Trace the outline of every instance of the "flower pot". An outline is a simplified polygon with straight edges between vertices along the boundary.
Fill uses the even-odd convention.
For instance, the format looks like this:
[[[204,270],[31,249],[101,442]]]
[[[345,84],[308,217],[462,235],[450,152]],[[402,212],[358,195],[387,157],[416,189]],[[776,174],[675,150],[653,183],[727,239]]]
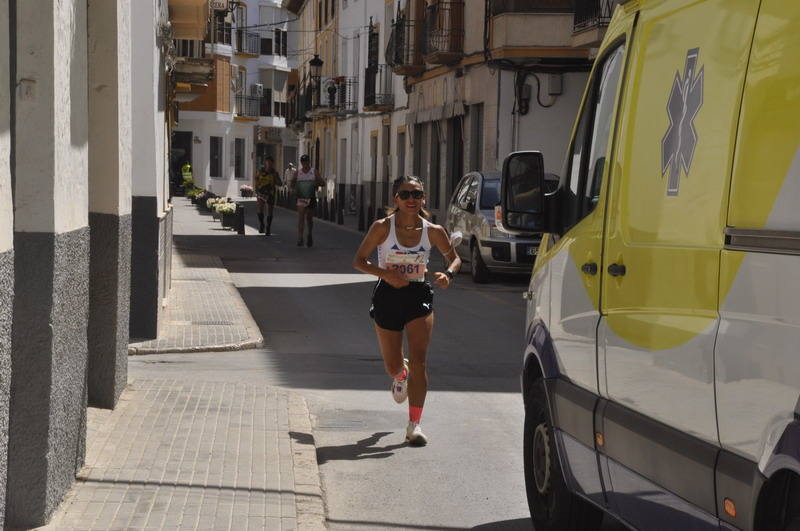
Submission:
[[[234,227],[236,219],[236,213],[223,213],[222,216],[222,226],[226,228],[230,228]]]

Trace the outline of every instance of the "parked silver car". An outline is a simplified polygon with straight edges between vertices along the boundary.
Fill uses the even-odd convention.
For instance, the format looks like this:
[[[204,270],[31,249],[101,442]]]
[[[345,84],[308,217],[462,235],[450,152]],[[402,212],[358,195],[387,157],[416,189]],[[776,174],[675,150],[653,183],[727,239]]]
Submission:
[[[476,283],[488,283],[491,272],[501,272],[530,274],[541,238],[541,234],[532,234],[526,237],[511,236],[500,231],[495,225],[494,208],[500,202],[500,173],[473,172],[464,176],[455,189],[447,210],[446,228],[450,233],[461,231],[463,238],[461,244],[456,247],[456,251],[463,260],[471,263],[471,276]]]

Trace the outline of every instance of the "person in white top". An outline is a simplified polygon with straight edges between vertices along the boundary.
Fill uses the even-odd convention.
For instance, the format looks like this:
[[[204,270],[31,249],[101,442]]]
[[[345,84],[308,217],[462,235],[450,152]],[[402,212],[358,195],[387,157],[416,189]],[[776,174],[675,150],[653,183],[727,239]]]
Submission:
[[[295,170],[289,185],[295,193],[297,198],[296,204],[298,215],[298,237],[297,246],[303,246],[303,237],[305,224],[308,228],[308,234],[306,240],[307,247],[311,247],[313,244],[312,232],[314,211],[316,207],[316,190],[325,184],[325,182],[316,169],[310,166],[309,155],[305,154],[300,157],[301,169]]]
[[[444,272],[433,272],[433,286],[447,288],[462,264],[451,245],[449,236],[443,227],[428,222],[422,183],[417,177],[406,176],[395,179],[393,187],[393,207],[387,217],[373,223],[357,251],[352,264],[356,269],[380,278],[373,291],[371,313],[386,371],[393,379],[391,389],[394,400],[401,404],[407,397],[409,402],[409,423],[406,430],[406,440],[412,445],[426,445],[427,439],[419,425],[427,392],[426,358],[434,322],[433,311],[433,287],[426,279],[427,267],[431,250],[434,245],[445,258],[448,265]],[[407,335],[410,364],[403,356],[403,330]],[[378,248],[378,265],[370,264],[369,257]]]

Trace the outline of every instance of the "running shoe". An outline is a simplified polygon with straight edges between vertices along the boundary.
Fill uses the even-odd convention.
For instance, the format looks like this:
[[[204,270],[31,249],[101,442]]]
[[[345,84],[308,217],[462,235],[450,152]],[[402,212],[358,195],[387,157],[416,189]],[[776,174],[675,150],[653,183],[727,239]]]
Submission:
[[[412,446],[425,446],[428,442],[427,438],[421,429],[418,423],[410,422],[409,423],[406,430],[406,441]]]
[[[398,403],[402,403],[407,399],[408,391],[408,384],[409,370],[408,359],[403,359],[403,368],[404,376],[400,378],[394,378],[391,385],[391,391],[393,399]]]

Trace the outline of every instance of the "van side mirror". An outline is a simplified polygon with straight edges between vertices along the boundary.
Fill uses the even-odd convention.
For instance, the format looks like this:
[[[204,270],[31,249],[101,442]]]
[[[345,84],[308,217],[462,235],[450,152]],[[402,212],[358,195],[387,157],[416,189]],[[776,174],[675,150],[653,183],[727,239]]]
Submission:
[[[544,166],[542,152],[534,151],[524,151],[509,154],[504,161],[502,170],[500,211],[496,218],[498,226],[502,231],[513,234],[537,232],[542,232],[544,228],[545,205]]]

